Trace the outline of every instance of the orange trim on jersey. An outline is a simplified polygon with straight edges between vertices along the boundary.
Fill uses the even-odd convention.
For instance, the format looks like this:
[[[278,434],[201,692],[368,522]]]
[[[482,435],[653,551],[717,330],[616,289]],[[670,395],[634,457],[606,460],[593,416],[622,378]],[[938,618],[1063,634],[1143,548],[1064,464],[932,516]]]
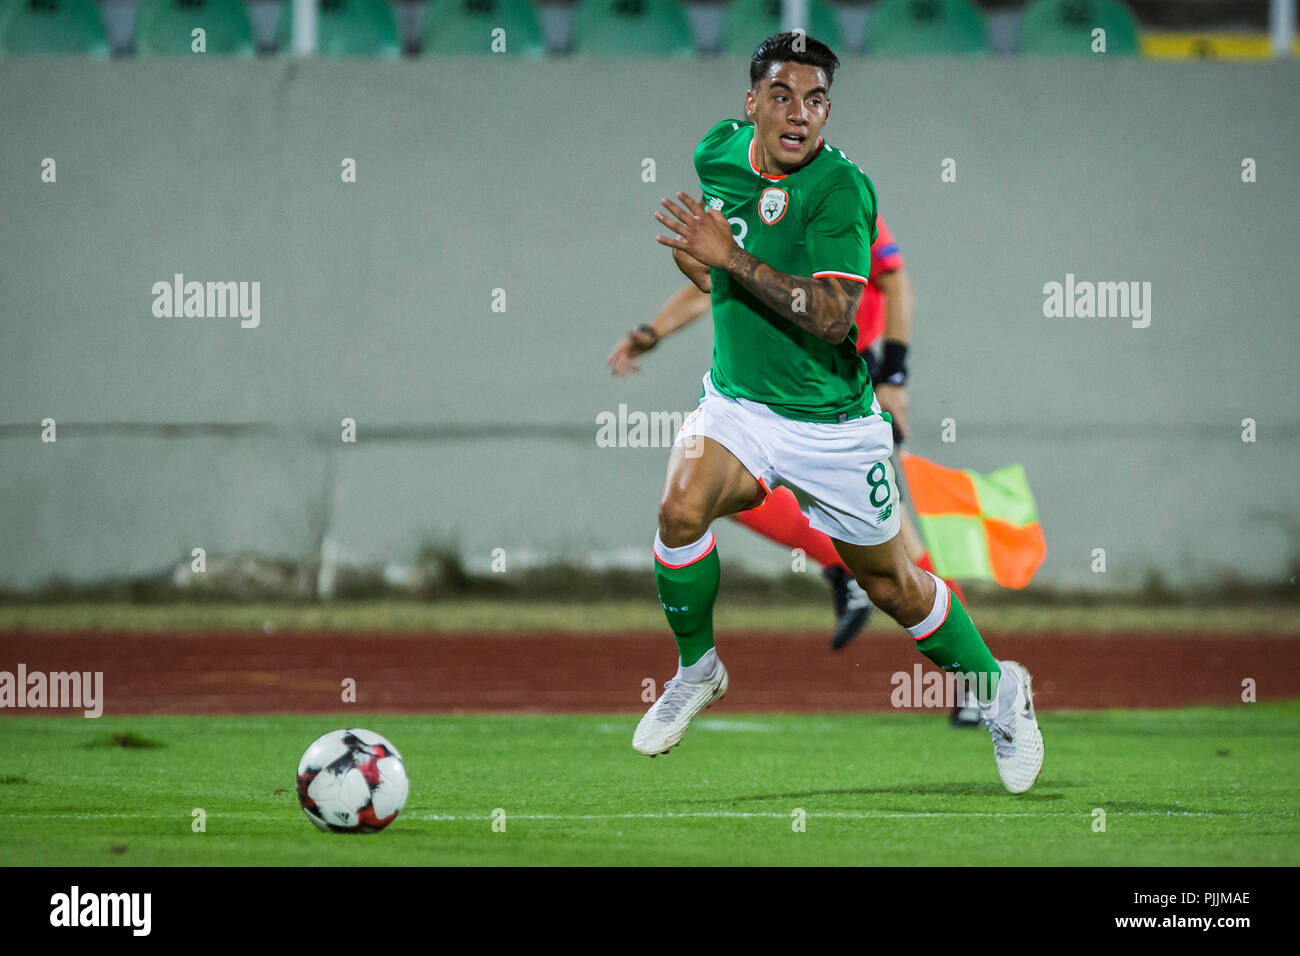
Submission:
[[[831,276],[845,278],[854,281],[862,282],[864,285],[869,284],[869,279],[860,275],[835,271],[822,271],[813,273],[811,277],[816,278],[824,276]]]
[[[716,546],[716,538],[712,538],[708,549],[696,558],[679,564],[671,564],[662,560],[656,550],[655,555],[655,560],[661,565],[670,569],[679,569],[694,564],[701,560],[714,550]]]
[[[755,138],[756,130],[752,136],[750,146],[748,152],[748,160],[752,171],[756,174],[765,179],[772,181],[779,181],[791,174],[782,174],[778,175],[761,172],[757,167],[754,161],[753,153],[756,142]],[[823,144],[823,139],[819,136],[816,149],[813,154],[809,157],[809,162],[819,154]]]

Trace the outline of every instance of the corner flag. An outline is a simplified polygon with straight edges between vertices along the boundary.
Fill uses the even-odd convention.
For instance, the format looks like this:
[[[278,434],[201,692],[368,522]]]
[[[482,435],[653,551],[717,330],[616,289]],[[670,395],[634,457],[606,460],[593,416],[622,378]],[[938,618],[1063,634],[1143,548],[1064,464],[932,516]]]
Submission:
[[[1019,463],[985,475],[966,469],[947,469],[911,453],[902,453],[901,461],[911,498],[910,503],[931,556],[936,573],[943,577],[991,580],[1006,588],[1025,588],[1046,556],[1046,543],[1024,469]]]

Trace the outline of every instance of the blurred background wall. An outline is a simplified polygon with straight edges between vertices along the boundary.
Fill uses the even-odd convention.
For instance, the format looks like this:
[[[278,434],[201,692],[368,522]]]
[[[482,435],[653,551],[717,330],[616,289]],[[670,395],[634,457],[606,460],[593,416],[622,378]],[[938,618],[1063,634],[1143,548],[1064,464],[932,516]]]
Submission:
[[[612,381],[603,360],[628,327],[648,320],[680,282],[651,217],[660,196],[696,188],[691,150],[712,122],[743,115],[744,58],[706,60],[426,61],[419,62],[0,60],[0,588],[157,573],[196,548],[301,559],[328,547],[349,561],[409,562],[424,544],[454,546],[470,568],[486,568],[496,547],[518,565],[557,559],[647,567],[667,449],[598,447],[598,414],[689,410],[710,360],[707,319],[645,357],[640,377]],[[910,394],[912,449],[945,465],[988,470],[1019,461],[1027,468],[1049,547],[1038,582],[1073,587],[1130,588],[1155,572],[1174,586],[1283,579],[1300,554],[1300,412],[1296,400],[1300,138],[1298,65],[847,59],[835,81],[826,138],[871,174],[917,291]],[[237,318],[156,318],[152,288],[179,273],[188,280],[260,282],[260,326],[244,329]],[[1044,317],[1044,284],[1076,280],[1151,283],[1151,320]],[[789,553],[722,521],[722,558],[774,573],[790,570]],[[356,443],[340,441],[342,418],[356,419]],[[42,419],[57,421],[57,442],[41,442]],[[1106,549],[1106,574],[1093,573],[1093,548]],[[41,181],[45,158],[56,160],[57,182]],[[356,160],[356,183],[342,182],[343,160]],[[1255,161],[1258,181],[1242,182],[1244,159]],[[1244,418],[1255,420],[1256,441],[1242,441]],[[940,440],[950,417],[957,441]],[[957,180],[940,181],[949,158]]]

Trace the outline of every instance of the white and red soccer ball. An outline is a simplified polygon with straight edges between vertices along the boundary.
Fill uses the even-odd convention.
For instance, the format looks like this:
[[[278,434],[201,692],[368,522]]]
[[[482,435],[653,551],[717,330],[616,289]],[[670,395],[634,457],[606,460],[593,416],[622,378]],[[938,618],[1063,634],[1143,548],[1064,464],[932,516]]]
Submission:
[[[410,786],[401,756],[386,738],[365,729],[346,729],[325,734],[312,743],[303,755],[297,770],[297,792],[302,809],[319,829],[328,831],[369,833],[381,830],[394,820],[406,802]]]

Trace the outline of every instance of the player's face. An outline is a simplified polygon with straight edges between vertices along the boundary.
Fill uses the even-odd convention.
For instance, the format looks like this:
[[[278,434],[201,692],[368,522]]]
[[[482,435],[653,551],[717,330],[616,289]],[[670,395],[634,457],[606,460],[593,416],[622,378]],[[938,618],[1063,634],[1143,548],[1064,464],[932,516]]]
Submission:
[[[754,120],[756,139],[764,154],[764,169],[790,171],[803,165],[813,155],[822,128],[828,118],[830,106],[827,77],[821,67],[791,62],[771,63],[767,74],[746,95],[747,116]]]

